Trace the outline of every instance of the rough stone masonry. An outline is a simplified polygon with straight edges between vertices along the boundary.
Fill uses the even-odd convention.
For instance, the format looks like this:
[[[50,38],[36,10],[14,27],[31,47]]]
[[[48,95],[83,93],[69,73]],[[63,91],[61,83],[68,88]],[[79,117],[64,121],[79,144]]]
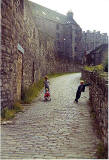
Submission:
[[[91,108],[95,113],[96,123],[98,124],[99,128],[100,135],[105,147],[105,149],[108,153],[107,149],[108,151],[108,87],[107,83],[108,84],[107,80],[102,77],[100,77],[100,75],[95,72],[91,72],[83,70],[82,73],[82,78],[86,80],[86,82],[90,82],[91,84],[89,91],[89,95],[91,104]]]
[[[2,109],[5,107],[11,107],[15,100],[20,100],[22,91],[24,87],[28,87],[33,83],[39,80],[40,78],[49,73],[60,72],[70,72],[79,70],[74,61],[74,56],[80,53],[80,43],[76,43],[81,41],[81,29],[77,23],[73,19],[72,14],[69,15],[70,17],[63,16],[57,13],[48,10],[48,12],[53,13],[57,15],[66,22],[57,22],[57,21],[41,17],[41,15],[37,15],[33,14],[34,8],[34,4],[26,0],[2,0],[1,3],[1,54],[2,52],[1,58],[2,62],[1,67],[1,101]],[[55,29],[54,36],[50,34],[44,28],[45,24],[53,26],[51,31]],[[77,50],[74,54],[74,47]],[[57,26],[57,24],[60,26],[61,30]],[[41,23],[43,27],[41,31],[41,29]],[[73,26],[73,31],[71,30]],[[74,43],[75,39],[77,41]],[[56,28],[57,27],[57,31]]]

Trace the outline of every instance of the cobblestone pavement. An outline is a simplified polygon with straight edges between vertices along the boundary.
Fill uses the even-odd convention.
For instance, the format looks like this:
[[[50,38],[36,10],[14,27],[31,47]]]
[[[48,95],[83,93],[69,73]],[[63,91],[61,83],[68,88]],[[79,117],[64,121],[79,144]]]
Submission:
[[[50,80],[50,89],[52,101],[48,102],[43,102],[43,91],[40,95],[31,105],[27,105],[25,112],[17,114],[17,116],[13,119],[13,123],[9,125],[2,125],[1,130],[2,139],[1,140],[1,147],[2,159],[39,159],[37,158],[46,159],[70,159],[77,158],[75,159],[82,158],[80,159],[87,158],[96,158],[95,154],[96,150],[96,146],[99,140],[93,130],[92,124],[89,112],[89,106],[87,105],[88,97],[88,87],[82,95],[80,99],[78,104],[73,103],[75,95],[80,79],[80,73],[73,74],[69,74],[55,78]]]

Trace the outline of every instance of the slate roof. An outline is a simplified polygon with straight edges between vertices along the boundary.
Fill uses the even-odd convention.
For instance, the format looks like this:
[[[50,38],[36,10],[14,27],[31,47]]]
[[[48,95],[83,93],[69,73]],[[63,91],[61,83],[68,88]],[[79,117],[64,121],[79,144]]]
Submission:
[[[65,24],[67,23],[67,16],[63,14],[57,12],[47,8],[36,3],[29,1],[30,5],[30,6],[32,10],[33,15],[36,16],[42,17],[56,22],[58,23]],[[75,21],[74,19],[73,22],[73,23],[77,25],[78,25]]]

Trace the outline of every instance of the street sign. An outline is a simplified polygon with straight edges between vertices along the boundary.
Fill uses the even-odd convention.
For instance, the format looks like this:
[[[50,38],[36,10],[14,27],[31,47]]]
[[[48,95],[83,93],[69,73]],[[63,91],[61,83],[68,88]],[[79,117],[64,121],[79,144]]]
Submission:
[[[24,54],[24,50],[20,44],[18,42],[17,48],[20,52]]]

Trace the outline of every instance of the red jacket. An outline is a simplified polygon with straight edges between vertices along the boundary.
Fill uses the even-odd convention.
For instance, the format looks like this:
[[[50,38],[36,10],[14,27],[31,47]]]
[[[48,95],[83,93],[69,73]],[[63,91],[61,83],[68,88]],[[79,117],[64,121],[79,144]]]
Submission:
[[[49,97],[50,95],[49,91],[48,93],[47,91],[44,96],[45,97]]]

